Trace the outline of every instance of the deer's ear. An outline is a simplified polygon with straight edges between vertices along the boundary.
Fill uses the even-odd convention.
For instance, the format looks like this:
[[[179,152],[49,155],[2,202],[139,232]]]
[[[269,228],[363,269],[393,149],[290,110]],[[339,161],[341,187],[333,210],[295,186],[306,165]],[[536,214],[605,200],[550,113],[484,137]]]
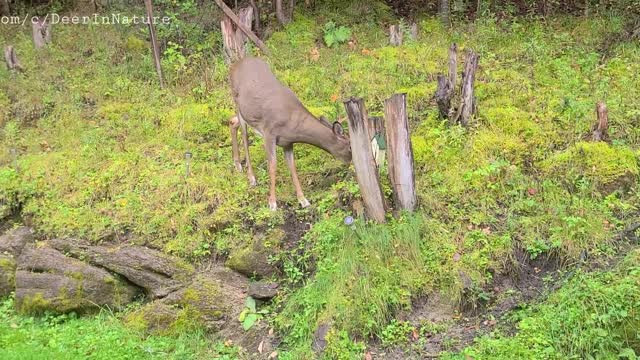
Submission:
[[[334,134],[340,136],[344,136],[344,130],[342,126],[339,122],[334,122],[332,127],[333,129]]]

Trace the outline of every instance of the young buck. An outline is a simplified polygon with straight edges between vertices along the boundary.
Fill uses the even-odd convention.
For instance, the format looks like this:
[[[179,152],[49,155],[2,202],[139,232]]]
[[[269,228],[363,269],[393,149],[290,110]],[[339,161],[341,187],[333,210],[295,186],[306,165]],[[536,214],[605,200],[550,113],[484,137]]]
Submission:
[[[231,119],[230,124],[232,139],[234,164],[238,170],[242,171],[237,139],[237,129],[241,128],[246,161],[247,173],[251,185],[255,187],[256,181],[250,159],[247,129],[247,124],[264,138],[264,146],[267,156],[270,180],[269,206],[272,211],[277,209],[275,190],[276,180],[276,145],[283,148],[285,159],[289,168],[298,199],[302,208],[310,205],[304,195],[297,174],[294,160],[293,143],[304,143],[316,146],[330,153],[336,158],[346,163],[351,162],[351,151],[349,139],[343,134],[342,126],[337,122],[332,125],[324,118],[318,119],[307,110],[292,91],[277,80],[266,63],[260,59],[247,57],[240,60],[232,65],[230,74],[232,93],[237,109],[237,116]]]

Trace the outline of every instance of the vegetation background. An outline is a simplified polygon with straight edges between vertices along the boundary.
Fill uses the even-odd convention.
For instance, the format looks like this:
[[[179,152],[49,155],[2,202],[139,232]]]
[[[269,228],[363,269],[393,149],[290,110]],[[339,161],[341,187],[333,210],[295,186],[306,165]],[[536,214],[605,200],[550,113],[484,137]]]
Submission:
[[[283,161],[278,162],[278,195],[284,209],[273,214],[266,206],[267,186],[249,187],[244,175],[233,172],[227,119],[234,113],[218,27],[221,14],[213,2],[159,0],[155,11],[171,18],[170,25],[157,27],[167,88],[158,89],[146,26],[54,26],[53,43],[42,51],[32,48],[30,28],[0,25],[0,44],[13,44],[26,71],[18,74],[0,67],[0,216],[6,224],[26,221],[44,238],[72,236],[95,242],[116,241],[139,243],[197,263],[221,262],[263,240],[285,291],[263,308],[269,313],[261,320],[272,326],[281,342],[277,352],[280,359],[330,358],[421,357],[430,355],[430,339],[443,335],[440,357],[560,359],[571,358],[635,358],[640,355],[640,270],[637,243],[617,235],[637,220],[640,130],[640,61],[640,1],[532,1],[316,1],[297,4],[291,23],[279,25],[271,11],[264,11],[262,35],[273,55],[267,59],[279,79],[292,88],[312,113],[333,119],[344,118],[343,98],[362,96],[371,115],[382,114],[382,101],[397,92],[407,92],[420,207],[416,214],[404,214],[383,226],[356,221],[356,232],[342,224],[360,194],[352,170],[311,146],[296,147],[299,175],[313,207],[300,210]],[[202,331],[148,335],[124,320],[139,304],[119,314],[103,310],[98,316],[20,314],[14,310],[12,297],[0,304],[0,359],[90,358],[94,359],[185,358],[247,358],[245,351]],[[436,75],[446,70],[447,48],[454,42],[481,55],[476,84],[479,112],[469,129],[450,125],[440,119],[433,99]],[[12,14],[77,13],[105,12],[144,13],[138,2],[84,3],[70,1],[6,2]],[[611,142],[590,142],[597,101],[605,101],[609,109]],[[525,269],[537,274],[536,297],[526,297],[524,288],[502,292],[502,280]],[[418,312],[420,301],[439,297],[456,307],[446,319],[428,320]],[[388,45],[387,25],[399,23],[406,32],[413,20],[419,24],[419,38],[396,48]],[[259,184],[267,182],[266,164],[258,136],[251,147]],[[316,328],[331,323],[326,350],[319,356],[311,348]],[[519,304],[497,318],[492,311],[507,298]],[[468,336],[453,333],[469,317],[475,331]],[[193,153],[190,176],[186,178],[184,153]],[[311,231],[292,231],[307,222]]]

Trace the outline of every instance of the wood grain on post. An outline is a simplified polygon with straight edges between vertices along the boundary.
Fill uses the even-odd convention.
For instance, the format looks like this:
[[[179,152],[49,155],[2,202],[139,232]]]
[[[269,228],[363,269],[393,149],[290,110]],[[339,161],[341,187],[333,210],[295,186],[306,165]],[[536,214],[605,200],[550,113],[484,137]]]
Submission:
[[[239,10],[239,19],[242,24],[249,29],[251,29],[253,20],[254,12],[253,7],[246,7]],[[236,39],[236,44],[238,47],[238,52],[242,58],[245,56],[247,51],[246,46],[247,41],[248,37],[240,29],[236,29],[235,33]]]
[[[450,123],[454,121],[452,101],[454,97],[457,77],[457,46],[454,42],[449,49],[448,56],[448,76],[446,76],[439,74],[437,78],[437,89],[435,97],[441,117],[445,119],[449,119]]]
[[[472,51],[468,51],[465,61],[465,69],[463,75],[461,93],[461,104],[454,122],[458,122],[459,121],[462,126],[468,126],[472,116],[477,110],[476,98],[474,94],[475,76],[478,67],[479,55]]]
[[[255,43],[257,47],[261,49],[265,54],[270,55],[270,53],[266,46],[252,31],[242,24],[240,20],[230,8],[221,0],[214,0],[217,5],[222,9],[226,16],[228,16],[239,29],[243,32]]]
[[[367,113],[362,99],[352,98],[344,103],[348,118],[349,130],[349,135],[352,151],[352,159],[364,204],[366,213],[369,218],[381,223],[385,222],[385,208],[384,199],[380,183],[379,176],[372,152],[371,145],[372,138],[369,133]]]
[[[593,141],[608,141],[609,138],[608,133],[608,110],[606,104],[603,102],[598,102],[596,106],[597,122],[595,126],[593,132]]]
[[[398,46],[402,45],[403,41],[403,34],[401,29],[399,25],[391,25],[390,28],[390,44],[394,46]]]
[[[160,56],[160,52],[155,30],[155,26],[153,22],[153,9],[152,5],[151,0],[144,0],[148,24],[151,41],[151,45],[153,54],[154,62],[159,81],[160,88],[164,88],[164,82],[161,65]]]
[[[5,47],[4,51],[5,59],[7,66],[8,70],[12,71],[14,70],[19,71],[23,71],[23,69],[17,57],[16,51],[15,51],[14,47],[10,45]]]
[[[394,198],[398,210],[406,210],[412,212],[415,210],[417,203],[415,188],[415,181],[413,153],[408,121],[406,99],[406,94],[395,94],[384,102],[385,124],[386,131],[389,177],[393,188]]]

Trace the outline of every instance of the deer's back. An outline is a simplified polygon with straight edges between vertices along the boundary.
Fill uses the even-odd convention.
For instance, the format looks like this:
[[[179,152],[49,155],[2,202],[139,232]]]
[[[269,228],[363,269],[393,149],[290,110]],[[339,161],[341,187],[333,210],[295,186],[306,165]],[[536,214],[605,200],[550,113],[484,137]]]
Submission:
[[[293,92],[279,81],[274,75],[267,64],[263,60],[256,58],[245,58],[233,64],[230,75],[232,91],[234,99],[244,120],[251,126],[262,131],[274,127],[282,126],[291,119],[292,115],[301,111],[306,111]]]

